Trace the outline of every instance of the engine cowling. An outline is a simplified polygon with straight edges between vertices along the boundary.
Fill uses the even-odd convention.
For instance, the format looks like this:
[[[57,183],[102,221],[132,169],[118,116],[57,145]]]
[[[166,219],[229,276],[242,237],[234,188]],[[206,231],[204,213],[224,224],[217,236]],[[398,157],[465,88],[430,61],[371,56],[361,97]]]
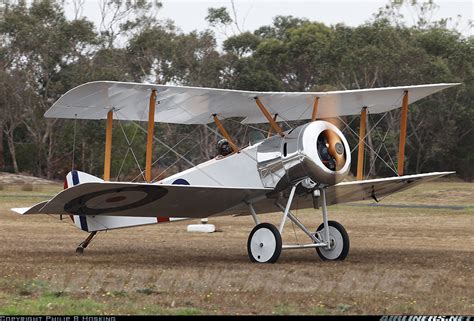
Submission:
[[[274,136],[266,140],[259,145],[257,151],[257,166],[264,186],[282,190],[286,188],[292,183],[307,178],[318,185],[333,185],[343,180],[349,174],[351,159],[349,146],[345,137],[337,127],[327,121],[315,121],[300,126],[286,133],[285,137]]]

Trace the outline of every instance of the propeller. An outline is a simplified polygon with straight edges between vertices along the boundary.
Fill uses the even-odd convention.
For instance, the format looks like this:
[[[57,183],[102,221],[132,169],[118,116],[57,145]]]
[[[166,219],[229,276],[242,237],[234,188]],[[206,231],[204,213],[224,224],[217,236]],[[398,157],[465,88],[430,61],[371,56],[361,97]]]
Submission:
[[[323,134],[328,144],[328,147],[329,153],[334,159],[336,163],[336,169],[338,172],[338,170],[342,169],[346,162],[344,143],[336,133],[330,130],[325,130],[324,129]]]

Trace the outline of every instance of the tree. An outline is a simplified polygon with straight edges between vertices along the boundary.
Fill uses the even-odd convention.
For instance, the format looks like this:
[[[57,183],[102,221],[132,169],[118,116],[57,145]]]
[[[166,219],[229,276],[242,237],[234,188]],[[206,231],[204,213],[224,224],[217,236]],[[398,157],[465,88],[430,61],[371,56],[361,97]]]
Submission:
[[[26,171],[40,176],[61,177],[70,169],[73,153],[76,167],[101,176],[104,138],[104,122],[45,119],[43,114],[64,92],[80,84],[96,80],[130,81],[264,91],[317,91],[394,86],[441,82],[462,82],[461,86],[444,91],[410,106],[406,166],[407,173],[453,168],[465,179],[472,181],[474,153],[472,134],[474,118],[471,100],[474,94],[472,81],[474,40],[448,28],[447,20],[434,21],[431,17],[433,3],[390,2],[373,20],[354,28],[340,24],[330,26],[290,16],[276,16],[271,25],[259,28],[252,33],[243,31],[237,23],[235,5],[230,13],[224,8],[210,8],[207,20],[212,28],[224,31],[232,27],[233,34],[225,38],[221,51],[211,30],[185,33],[180,31],[169,21],[159,21],[152,15],[160,6],[159,2],[102,1],[103,24],[96,26],[80,16],[81,0],[76,1],[76,19],[66,20],[60,1],[45,0],[30,2],[4,2],[0,12],[0,113],[0,168],[16,171]],[[181,142],[176,150],[196,164],[215,154],[215,143],[219,137],[213,125],[192,126],[160,124],[155,129],[156,135],[171,145]],[[395,110],[385,116],[369,114],[371,134],[368,140],[369,150],[367,154],[372,168],[371,175],[392,175],[382,162],[376,162],[375,150],[382,141],[393,157],[398,149],[399,111]],[[121,132],[133,137],[137,126],[114,121],[114,154],[112,172],[131,179],[137,176],[135,158],[129,155],[123,162],[120,156],[127,154],[128,144]],[[156,175],[165,169],[173,173],[190,165],[157,143],[154,154],[160,158]],[[226,120],[226,127],[239,144],[246,144],[245,128],[235,120]],[[413,26],[408,26],[399,9],[412,4],[418,13]],[[142,163],[144,155],[144,135],[140,129],[134,142],[137,161]],[[358,116],[343,118],[353,130],[358,131]],[[347,136],[352,146],[358,142],[350,129]],[[76,147],[71,144],[76,131]],[[266,125],[254,125],[266,131]],[[380,120],[379,126],[372,128]]]
[[[9,61],[8,69],[23,72],[26,76],[24,85],[36,93],[38,97],[25,107],[21,120],[34,142],[37,149],[36,154],[36,174],[41,175],[44,165],[48,177],[52,177],[54,173],[53,159],[56,152],[54,148],[54,131],[57,120],[46,119],[41,116],[59,96],[65,88],[61,85],[61,73],[64,67],[77,60],[87,47],[95,43],[96,38],[92,23],[85,20],[67,21],[60,5],[52,1],[45,0],[32,3],[30,7],[21,2],[16,6],[7,6],[4,12],[4,18],[0,25],[0,31],[6,40],[4,48]]]

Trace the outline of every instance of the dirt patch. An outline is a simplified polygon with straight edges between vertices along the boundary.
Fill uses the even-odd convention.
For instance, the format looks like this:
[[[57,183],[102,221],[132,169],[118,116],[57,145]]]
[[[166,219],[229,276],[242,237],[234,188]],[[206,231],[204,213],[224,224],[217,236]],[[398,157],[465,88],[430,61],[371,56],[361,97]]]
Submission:
[[[37,184],[42,185],[57,184],[58,182],[27,175],[20,174],[16,174],[4,172],[0,172],[0,185],[23,185],[28,184],[35,185]]]

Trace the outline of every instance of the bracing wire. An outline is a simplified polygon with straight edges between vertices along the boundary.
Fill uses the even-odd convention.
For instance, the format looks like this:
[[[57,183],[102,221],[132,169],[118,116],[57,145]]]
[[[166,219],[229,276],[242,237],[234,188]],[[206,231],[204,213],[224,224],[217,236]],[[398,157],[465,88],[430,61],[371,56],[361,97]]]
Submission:
[[[200,171],[206,176],[215,182],[219,185],[223,186],[223,184],[218,181],[192,162],[186,158],[182,156],[183,155],[176,151],[161,140],[155,136],[153,136],[154,141],[155,140],[169,150],[179,157],[180,157],[191,166],[196,168]],[[147,130],[143,128],[138,124],[134,123],[134,125],[147,134]]]
[[[382,141],[380,145],[377,149],[377,153],[380,153],[380,151],[384,145],[384,142],[388,134],[389,130],[387,130],[387,131],[382,139]],[[371,162],[369,170],[367,176],[371,177],[370,176],[372,173],[373,167],[374,169],[376,159],[374,159],[373,162]],[[379,137],[381,136],[377,133]]]
[[[340,131],[343,132],[352,124],[355,119],[355,117],[352,117],[352,118],[349,123],[345,124],[345,127]]]
[[[138,160],[134,152],[132,147],[133,141],[130,141],[127,136],[124,129],[121,121],[119,119],[119,124],[123,134],[127,142],[128,146],[127,152],[120,168],[119,175],[121,171],[127,155],[128,155],[128,151],[130,151],[135,161],[138,168],[141,173],[143,172],[140,165]],[[144,175],[143,178],[144,179],[145,179]]]
[[[192,135],[193,135],[193,132],[190,132],[184,137],[174,145],[171,147],[162,155],[152,163],[152,167],[156,164],[167,155],[171,152],[174,151],[175,148]],[[164,173],[178,162],[197,147],[205,140],[209,138],[209,136],[213,133],[209,134],[204,138],[190,150],[183,155],[182,156],[184,157],[179,157],[172,165],[168,166],[166,170],[162,171],[156,178],[152,180],[152,183],[156,181],[160,175],[164,174]],[[142,169],[141,171],[132,181],[132,182],[136,180],[138,177],[143,176],[144,171]],[[138,126],[137,129],[138,131]]]
[[[279,114],[278,113],[279,118],[281,118],[283,122],[284,123],[288,126],[290,130],[293,129],[293,126],[288,122],[291,121],[286,118]]]
[[[382,160],[387,167],[391,170],[398,176],[398,175],[397,171],[392,168],[374,149],[370,146],[366,144],[364,145],[371,150],[371,151],[375,153],[376,157],[377,157]],[[348,127],[347,128],[357,137],[355,138],[359,138],[359,136],[352,128]],[[358,143],[351,152],[351,153],[358,147]],[[342,120],[338,115],[338,119],[339,119],[345,124],[344,120]],[[386,114],[381,118],[382,120],[383,118]],[[379,121],[376,125],[381,121],[379,119]],[[372,128],[370,132],[368,134],[374,129]],[[366,137],[367,135],[363,136]]]
[[[370,130],[364,135],[363,140],[364,140],[371,134],[380,122],[384,119],[387,114],[388,113],[384,113],[383,115],[377,122],[374,126],[372,126]],[[351,151],[351,153],[355,151],[358,147],[359,144],[357,144]],[[355,133],[355,134],[357,138],[361,138],[349,127],[348,128]],[[339,117],[337,118],[341,119],[341,121],[343,120]]]
[[[379,155],[381,148],[378,149],[378,151],[373,150],[369,145],[365,144],[371,151],[375,153],[376,157],[380,159],[386,166],[398,176],[398,172],[394,169],[395,167],[393,160],[385,144],[385,139],[384,137],[382,144],[390,160],[391,164],[393,168]],[[355,118],[355,116],[348,124],[339,116],[336,117],[347,126],[343,129],[348,128],[353,135],[360,140],[358,134],[349,126]],[[365,134],[364,139],[371,133],[386,116],[389,112],[385,112],[384,114],[370,130]],[[404,93],[397,98],[393,104],[393,106],[397,105],[402,100]],[[358,146],[359,143],[351,150],[352,154]],[[386,137],[388,133],[391,128],[391,125],[384,136]],[[370,114],[368,118],[370,120]],[[371,165],[371,169],[372,167],[374,165]]]
[[[161,156],[152,163],[152,167],[156,164],[167,155],[171,152],[171,149],[174,149],[191,135],[193,133],[190,133],[187,135],[174,145]],[[138,177],[143,176],[144,171],[142,169],[140,173],[132,180],[132,182],[136,180]],[[160,173],[160,175],[162,174],[164,173]],[[187,154],[186,152],[185,156]],[[176,163],[175,161],[174,165]],[[193,148],[194,149],[196,146]]]
[[[382,148],[383,147],[384,148],[386,153],[388,156],[393,167],[395,168],[395,165],[386,146],[385,142],[389,132],[390,132],[391,128],[391,124],[389,124],[389,126],[386,131],[383,138],[381,136],[378,132],[376,132],[378,136],[378,137],[382,139],[379,148],[377,149],[377,153],[380,153],[380,151]],[[375,162],[376,160],[375,158],[371,165],[367,176],[370,176],[372,172],[372,170],[375,166]],[[370,119],[370,118],[371,117],[367,118]]]
[[[114,112],[117,117],[115,117],[119,120],[119,124],[121,128],[123,134],[127,142],[128,146],[127,150],[121,163],[121,165],[117,175],[116,180],[118,180],[121,173],[126,160],[129,152],[132,152],[133,156],[138,167],[140,172],[142,173],[142,171],[136,156],[133,150],[133,149],[132,145],[138,132],[138,128],[136,128],[132,137],[129,141],[128,137],[125,132],[119,117],[119,111],[115,109],[113,109]],[[146,109],[145,107],[142,111],[141,117],[142,119],[145,113]],[[145,180],[144,176],[143,177]]]
[[[164,170],[158,174],[152,182],[156,182],[158,178],[180,161],[183,158],[188,154],[190,153],[199,146],[200,146],[203,141],[207,140],[212,133],[207,134],[202,140],[199,141],[199,143],[194,145],[194,147],[189,150],[170,165]]]
[[[227,119],[231,121],[239,124],[240,125],[248,127],[261,132],[265,134],[267,134],[268,130],[264,130],[260,128],[247,124],[243,124],[240,122],[236,120],[231,118],[227,118],[226,121]]]

